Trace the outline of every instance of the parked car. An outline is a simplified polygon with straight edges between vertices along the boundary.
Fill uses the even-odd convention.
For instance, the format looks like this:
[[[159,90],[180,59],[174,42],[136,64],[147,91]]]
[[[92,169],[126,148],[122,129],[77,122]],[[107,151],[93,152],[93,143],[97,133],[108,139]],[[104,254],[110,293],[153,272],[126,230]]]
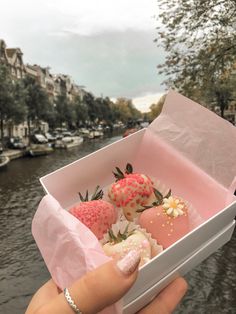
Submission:
[[[69,131],[65,131],[63,132],[62,133],[63,137],[70,137],[74,135]]]
[[[48,143],[48,139],[43,135],[41,134],[33,134],[31,137],[32,142],[36,144],[44,144]]]
[[[52,134],[54,138],[55,136],[56,140],[59,140],[63,138],[63,135],[60,133],[56,131],[55,130]]]
[[[45,136],[49,142],[52,142],[56,141],[57,137],[48,132],[44,134],[46,135]]]
[[[10,137],[7,143],[7,147],[11,149],[25,149],[27,145],[23,142],[22,138],[18,137]]]

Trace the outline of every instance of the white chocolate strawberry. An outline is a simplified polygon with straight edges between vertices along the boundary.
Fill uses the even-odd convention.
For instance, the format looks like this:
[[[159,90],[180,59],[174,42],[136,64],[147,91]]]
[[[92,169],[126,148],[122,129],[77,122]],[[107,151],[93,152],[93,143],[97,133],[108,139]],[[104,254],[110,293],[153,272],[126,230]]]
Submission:
[[[106,232],[110,229],[111,225],[115,223],[117,219],[118,214],[116,210],[113,205],[101,199],[103,196],[103,191],[99,189],[98,185],[95,191],[90,200],[88,200],[88,191],[85,198],[79,193],[81,202],[75,205],[71,208],[69,210],[70,213],[81,221],[85,225],[95,234],[98,239],[101,239]]]
[[[115,258],[121,258],[125,256],[130,250],[135,250],[140,252],[141,260],[139,266],[141,266],[151,260],[152,254],[152,248],[150,243],[148,239],[142,231],[138,230],[133,230],[128,233],[127,228],[123,234],[120,233],[120,231],[116,237],[112,231],[113,230],[109,230],[109,235],[110,241],[103,245],[103,249],[106,255]]]
[[[127,163],[126,169],[124,174],[117,166],[116,169],[117,173],[113,172],[116,179],[116,182],[111,185],[108,191],[108,195],[113,204],[118,207],[122,209],[125,216],[127,220],[131,221],[138,216],[137,209],[141,208],[140,207],[148,205],[152,203],[154,199],[153,187],[153,183],[151,179],[146,175],[137,173],[133,173],[133,169],[131,165]]]

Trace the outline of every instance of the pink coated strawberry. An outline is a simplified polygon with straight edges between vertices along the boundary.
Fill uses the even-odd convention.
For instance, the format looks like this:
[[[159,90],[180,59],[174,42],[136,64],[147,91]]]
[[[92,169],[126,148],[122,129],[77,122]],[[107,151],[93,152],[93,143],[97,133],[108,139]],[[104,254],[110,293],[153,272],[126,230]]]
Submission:
[[[80,192],[79,194],[82,201],[69,209],[70,213],[77,218],[93,232],[98,239],[101,239],[106,232],[110,229],[111,225],[115,223],[117,219],[118,214],[116,210],[113,205],[101,199],[103,196],[103,191],[99,189],[98,185],[95,191],[90,200],[88,200],[88,190],[84,199]]]
[[[152,203],[154,196],[153,183],[151,179],[146,175],[137,173],[133,173],[132,165],[128,163],[126,167],[125,174],[116,166],[117,173],[113,172],[116,179],[116,182],[111,185],[108,191],[108,195],[113,204],[122,209],[125,216],[127,220],[131,221],[139,215],[136,211],[140,206],[144,206]]]
[[[147,237],[142,231],[138,230],[133,230],[128,232],[128,226],[124,233],[119,232],[117,236],[115,236],[112,230],[109,230],[109,242],[103,245],[103,249],[106,255],[111,257],[117,259],[124,257],[129,251],[134,250],[139,251],[141,258],[139,266],[141,266],[149,261],[152,257],[152,248],[150,243]]]
[[[142,212],[139,218],[139,223],[142,228],[146,229],[147,232],[151,234],[152,238],[157,240],[165,249],[174,243],[190,231],[188,214],[188,210],[187,206],[180,198],[171,196],[171,192],[169,192],[164,198],[161,193],[155,190],[156,195],[160,194],[158,200],[154,202],[152,206],[147,206],[144,208],[139,210],[139,212]]]

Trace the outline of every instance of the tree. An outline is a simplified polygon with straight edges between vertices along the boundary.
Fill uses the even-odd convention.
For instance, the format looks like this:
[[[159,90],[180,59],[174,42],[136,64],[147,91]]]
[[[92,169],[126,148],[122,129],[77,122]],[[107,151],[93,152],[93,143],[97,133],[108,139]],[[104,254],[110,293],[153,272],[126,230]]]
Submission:
[[[29,138],[30,140],[31,130],[31,122],[35,123],[36,126],[39,126],[40,119],[46,121],[48,114],[49,107],[51,106],[48,95],[46,93],[42,88],[37,82],[35,79],[29,76],[26,76],[22,81],[23,87],[25,90],[25,97],[24,101],[27,108],[27,122],[28,126]]]
[[[21,81],[19,80],[17,80],[13,82],[12,96],[13,96],[12,109],[13,107],[11,118],[9,122],[10,122],[12,126],[12,128],[14,124],[19,124],[24,121],[27,114],[27,109],[25,103],[25,90],[23,89],[23,85]]]
[[[115,104],[116,109],[119,113],[120,120],[125,123],[127,124],[128,122],[135,121],[138,119],[140,119],[142,116],[141,112],[137,109],[135,107],[132,102],[132,100],[124,98],[118,98]]]
[[[86,104],[88,111],[89,122],[95,123],[95,122],[98,118],[98,112],[99,108],[96,102],[96,100],[94,96],[90,93],[86,93],[83,98],[83,103]]]
[[[60,127],[62,127],[65,123],[69,129],[73,128],[76,121],[76,115],[74,106],[68,99],[66,95],[67,94],[62,94],[58,96],[55,102],[57,115],[57,122]]]
[[[104,97],[98,97],[100,98],[96,98],[96,102],[98,109],[98,116],[99,120],[105,122],[106,124],[113,119],[113,116],[111,106],[111,102],[109,98],[108,97],[102,98]]]
[[[0,65],[0,120],[1,138],[3,141],[3,137],[4,121],[7,119],[12,108],[11,107],[13,101],[12,92],[12,84],[9,72],[7,67],[3,65]]]
[[[13,125],[13,123],[19,123],[23,121],[25,116],[26,110],[24,103],[24,92],[20,83],[20,82],[12,80],[9,70],[5,65],[0,64],[0,128],[1,138],[3,141],[4,131],[4,124],[9,126],[9,127]]]
[[[150,111],[149,116],[150,120],[154,120],[161,112],[165,101],[166,95],[166,94],[162,96],[161,97],[156,104],[152,104],[150,107]]]
[[[79,127],[86,124],[86,120],[88,120],[88,110],[87,106],[83,101],[79,95],[77,96],[76,96],[73,102],[73,106],[75,111],[75,122],[77,127]]]
[[[158,27],[158,36],[156,41],[159,46],[163,46],[167,54],[164,64],[159,65],[159,73],[163,73],[168,77],[164,84],[176,88],[187,96],[203,103],[217,102],[221,109],[222,117],[232,97],[232,90],[225,90],[225,86],[231,78],[232,71],[236,60],[236,34],[235,30],[236,20],[236,0],[191,0],[187,1],[183,0],[159,0],[158,3],[160,9],[158,20],[163,24]]]

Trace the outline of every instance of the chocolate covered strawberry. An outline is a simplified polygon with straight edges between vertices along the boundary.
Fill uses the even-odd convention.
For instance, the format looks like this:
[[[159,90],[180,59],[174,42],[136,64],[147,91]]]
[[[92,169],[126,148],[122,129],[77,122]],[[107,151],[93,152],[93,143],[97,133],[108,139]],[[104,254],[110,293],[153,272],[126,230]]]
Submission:
[[[120,230],[116,236],[110,228],[109,233],[109,242],[103,245],[103,249],[106,255],[115,258],[121,258],[125,256],[130,250],[135,250],[140,252],[141,260],[139,266],[141,266],[146,263],[151,259],[152,255],[152,250],[151,245],[148,239],[142,231],[138,230],[134,230],[128,231],[128,224],[126,230],[121,234]]]
[[[159,191],[155,190],[156,200],[151,206],[147,206],[137,211],[142,213],[140,214],[138,222],[142,228],[146,229],[147,232],[151,234],[152,238],[157,240],[164,248],[168,247],[190,231],[188,215],[188,210],[187,206],[184,201],[177,197],[171,195],[171,191],[169,191],[165,197]]]
[[[113,172],[116,179],[116,182],[111,185],[108,191],[108,195],[113,204],[122,209],[127,220],[132,221],[138,214],[136,210],[142,206],[146,205],[151,204],[154,198],[153,187],[153,183],[151,179],[147,176],[143,174],[137,173],[133,173],[133,168],[128,162],[124,174],[117,166],[116,169],[117,172]]]
[[[69,209],[70,213],[77,218],[85,225],[95,234],[98,239],[101,239],[111,226],[112,224],[116,222],[117,218],[117,211],[112,204],[102,200],[103,195],[103,191],[99,190],[99,186],[97,186],[95,191],[90,200],[89,199],[87,190],[86,195],[87,196],[83,197],[80,192],[79,194],[81,202]]]

